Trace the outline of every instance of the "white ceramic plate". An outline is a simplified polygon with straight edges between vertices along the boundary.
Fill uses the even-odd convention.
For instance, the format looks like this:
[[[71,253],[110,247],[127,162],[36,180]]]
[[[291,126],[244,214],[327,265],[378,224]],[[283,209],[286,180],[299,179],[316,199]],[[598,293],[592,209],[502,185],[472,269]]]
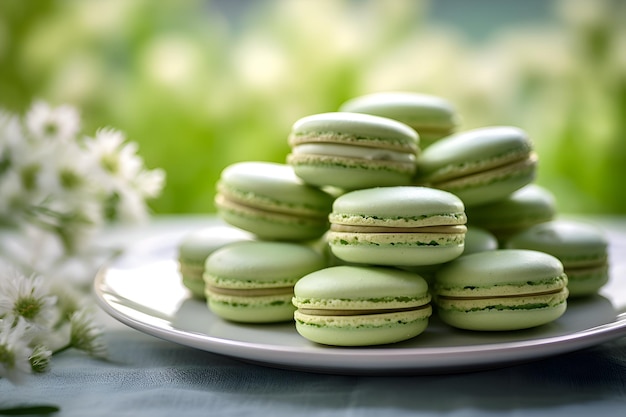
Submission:
[[[327,373],[356,374],[427,374],[457,372],[491,368],[529,361],[589,347],[626,335],[626,263],[616,254],[612,256],[611,279],[600,295],[584,300],[571,300],[566,313],[556,322],[533,329],[515,332],[487,333],[463,331],[450,328],[432,317],[427,331],[411,340],[393,345],[359,348],[341,348],[316,345],[301,337],[292,323],[265,325],[249,325],[227,322],[212,314],[203,302],[192,298],[182,285],[178,274],[173,242],[169,239],[142,246],[142,252],[130,252],[101,271],[94,282],[97,298],[102,308],[120,322],[151,335],[184,345],[267,366]],[[614,252],[625,248],[613,246]]]

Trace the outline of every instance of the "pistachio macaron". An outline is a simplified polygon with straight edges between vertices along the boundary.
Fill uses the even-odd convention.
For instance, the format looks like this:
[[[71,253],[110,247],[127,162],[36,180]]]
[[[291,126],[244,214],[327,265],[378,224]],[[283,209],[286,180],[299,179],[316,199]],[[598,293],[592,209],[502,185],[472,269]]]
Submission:
[[[334,255],[344,261],[361,264],[371,264],[397,266],[429,265],[447,262],[461,255],[464,249],[464,241],[466,230],[466,217],[462,201],[451,193],[431,188],[411,186],[399,186],[395,187],[382,187],[351,191],[336,199],[329,217],[331,225],[327,237],[330,249]]]
[[[328,218],[334,197],[319,189],[306,184],[297,177],[290,166],[276,163],[251,161],[232,164],[223,170],[217,184],[215,203],[218,214],[223,220],[231,225],[247,231],[262,239],[272,240],[301,241],[316,239],[324,234],[328,228]]]
[[[500,200],[533,181],[536,173],[537,157],[528,135],[521,129],[509,126],[492,126],[457,133],[442,139],[424,150],[418,157],[418,172],[416,178],[417,184],[437,188],[451,192],[459,196],[467,207],[478,205]]]
[[[288,242],[249,241],[230,244],[215,251],[206,259],[204,276],[206,296],[209,309],[216,315],[231,321],[253,323],[268,323],[292,320],[295,308],[292,304],[293,287],[300,278],[316,270],[327,267],[323,255],[304,245]]]
[[[420,139],[420,147],[424,149],[436,141],[453,133],[460,123],[460,117],[455,107],[447,100],[441,97],[413,92],[403,91],[389,91],[372,93],[356,97],[347,101],[340,106],[340,111],[370,114],[397,120],[406,124],[418,132]]]
[[[462,256],[447,264],[437,271],[433,288],[433,296],[439,318],[445,323],[456,328],[481,331],[497,331],[516,330],[534,327],[552,322],[564,314],[567,307],[567,278],[562,264],[556,257],[539,251],[499,249]]]
[[[209,255],[218,249],[228,244],[240,241],[254,240],[254,236],[247,232],[237,228],[226,225],[215,225],[205,227],[191,231],[185,235],[178,244],[177,255],[179,270],[183,285],[188,288],[195,297],[203,299],[205,298],[204,282],[203,277],[205,262]]]
[[[304,337],[314,342],[328,345],[345,346],[362,346],[386,344],[398,342],[412,338],[420,334],[427,328],[428,320],[432,313],[427,283],[419,275],[390,268],[355,266],[334,266],[308,274],[296,283],[294,290],[293,304],[297,307],[294,317],[297,331]]]
[[[568,288],[571,297],[593,295],[609,281],[608,266],[608,240],[602,231],[594,225],[580,221],[568,220],[555,220],[535,225],[511,237],[507,243],[507,248],[538,250],[555,256],[562,262],[568,278]]]
[[[321,187],[328,186],[349,190],[381,186],[409,185],[416,171],[416,156],[419,151],[419,138],[416,132],[408,126],[395,120],[365,114],[341,112],[332,112],[312,115],[302,118],[294,123],[289,138],[291,152],[287,157],[287,163],[292,166],[296,174],[307,183]]]
[[[466,213],[468,217],[468,224],[482,227],[495,235],[502,247],[508,238],[536,224],[546,222],[554,219],[557,213],[555,197],[551,191],[537,184],[532,183],[523,187],[501,200],[485,204],[466,208]]]

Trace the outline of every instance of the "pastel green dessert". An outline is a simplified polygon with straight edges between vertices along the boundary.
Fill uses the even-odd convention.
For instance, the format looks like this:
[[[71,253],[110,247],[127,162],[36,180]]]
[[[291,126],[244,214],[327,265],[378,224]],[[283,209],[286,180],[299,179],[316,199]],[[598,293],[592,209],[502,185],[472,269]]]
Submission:
[[[406,124],[418,132],[420,139],[420,145],[423,150],[436,141],[453,133],[459,124],[459,116],[453,105],[443,98],[431,95],[408,92],[378,92],[357,97],[347,101],[340,106],[339,111],[362,113],[395,119]]]
[[[326,266],[323,256],[309,247],[295,243],[283,242],[250,241],[234,243],[217,250],[206,259],[204,278],[206,286],[207,303],[210,310],[219,317],[236,322],[259,323],[268,323],[292,320],[295,309],[291,302],[294,284],[305,275]]]
[[[418,172],[416,178],[417,184],[437,188],[451,192],[461,198],[467,207],[488,203],[506,198],[510,194],[533,181],[536,172],[537,158],[530,140],[524,131],[515,127],[499,126],[482,128],[457,133],[442,139],[424,150],[418,157]]]
[[[593,225],[577,221],[555,220],[554,221],[538,224],[512,237],[507,244],[508,248],[529,249],[541,251],[557,257],[562,263],[569,280],[568,285],[570,296],[575,297],[591,295],[597,293],[599,289],[609,281],[608,266],[608,242],[602,231]]]
[[[195,297],[205,299],[205,293],[203,275],[205,262],[209,255],[218,249],[228,244],[241,241],[254,239],[251,234],[240,229],[228,226],[216,225],[201,228],[190,232],[183,237],[178,245],[178,257],[179,271],[183,285],[189,289]]]
[[[467,231],[465,237],[465,246],[463,254],[464,255],[480,252],[496,250],[498,249],[498,242],[496,237],[490,232],[479,227],[471,225],[467,227]]]
[[[326,192],[306,184],[294,174],[293,170],[289,165],[266,162],[239,162],[231,165],[224,169],[218,182],[215,203],[218,214],[224,221],[234,226],[250,232],[263,239],[272,240],[298,241],[311,240],[322,236],[328,228],[328,217],[334,198]]]
[[[496,238],[489,232],[483,229],[473,226],[468,226],[465,236],[464,248],[462,256],[473,253],[494,250],[498,249],[498,243]],[[415,266],[401,266],[398,268],[419,274],[430,284],[434,281],[436,273],[445,263],[439,264]]]
[[[501,200],[495,202],[477,206],[467,207],[468,224],[478,226],[488,230],[496,236],[502,245],[513,235],[533,225],[552,220],[557,215],[555,196],[547,189],[536,184],[529,184]]]
[[[294,317],[297,331],[304,337],[314,342],[328,345],[345,346],[363,346],[393,343],[413,338],[421,333],[427,328],[428,320],[432,313],[427,283],[419,275],[389,268],[354,266],[336,266],[317,271],[305,276],[295,285],[293,303],[297,308]]]
[[[527,250],[514,250],[500,249],[462,256],[444,266],[437,272],[433,291],[433,295],[438,314],[442,321],[456,328],[481,331],[500,331],[524,329],[538,326],[554,321],[566,312],[567,304],[567,277],[559,260],[552,256],[542,252]]]
[[[292,149],[287,158],[287,163],[293,166],[295,173],[307,183],[317,186],[330,186],[348,190],[381,186],[410,185],[416,170],[416,155],[419,151],[419,139],[417,133],[407,125],[391,119],[357,113],[335,112],[307,116],[295,122],[289,137],[289,143]]]
[[[447,192],[430,188],[411,186],[373,188],[349,192],[337,198],[334,203],[332,212],[329,217],[331,225],[327,237],[331,251],[337,257],[350,263],[402,266],[431,265],[450,261],[463,253],[466,228],[466,218],[463,204],[459,198]]]

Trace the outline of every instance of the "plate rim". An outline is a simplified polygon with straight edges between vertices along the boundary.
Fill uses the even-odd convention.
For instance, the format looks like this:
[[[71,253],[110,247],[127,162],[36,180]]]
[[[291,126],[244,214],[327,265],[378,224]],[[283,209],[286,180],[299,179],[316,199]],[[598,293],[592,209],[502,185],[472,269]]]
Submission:
[[[149,335],[182,345],[248,362],[271,367],[312,372],[342,374],[428,374],[455,373],[496,368],[542,359],[591,347],[626,335],[626,313],[617,314],[614,321],[594,326],[571,333],[532,339],[457,346],[392,348],[378,347],[352,348],[320,347],[294,347],[236,340],[144,322],[128,315],[118,309],[108,297],[122,297],[113,291],[107,291],[106,277],[112,263],[101,267],[96,275],[93,285],[97,303],[109,315],[123,324]],[[461,354],[472,357],[472,362],[460,358]],[[494,353],[505,353],[500,357],[493,357]],[[422,363],[428,359],[439,359],[433,362]],[[133,310],[144,315],[148,313]],[[367,366],[361,363],[367,359]],[[411,360],[419,359],[414,364]]]

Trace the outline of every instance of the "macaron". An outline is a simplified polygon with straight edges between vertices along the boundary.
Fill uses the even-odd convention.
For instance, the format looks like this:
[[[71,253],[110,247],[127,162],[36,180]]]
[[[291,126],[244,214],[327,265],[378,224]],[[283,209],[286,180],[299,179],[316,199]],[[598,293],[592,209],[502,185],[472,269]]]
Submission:
[[[452,134],[460,123],[460,118],[454,106],[448,101],[441,97],[413,92],[395,91],[366,94],[349,100],[340,106],[339,111],[362,113],[394,119],[406,124],[418,132],[420,139],[420,147],[424,149],[436,141]]]
[[[499,249],[462,256],[447,264],[437,271],[433,291],[433,296],[439,318],[449,325],[461,329],[481,331],[501,331],[525,329],[550,323],[564,314],[567,307],[567,277],[564,272],[562,263],[555,257],[539,251]]]
[[[289,165],[267,162],[257,162],[251,161],[232,164],[223,170],[217,184],[215,203],[218,214],[225,222],[252,233],[261,239],[272,240],[299,241],[316,239],[324,234],[328,228],[328,217],[334,197],[319,189],[306,184],[294,174],[293,170]]]
[[[489,231],[476,226],[469,225],[467,227],[467,231],[465,235],[465,245],[463,255],[466,255],[479,252],[497,250],[499,246],[497,238]]]
[[[287,157],[287,163],[292,166],[296,174],[309,184],[321,187],[328,186],[349,190],[382,186],[409,185],[416,171],[416,156],[419,151],[419,137],[412,128],[396,120],[364,114],[341,112],[331,112],[304,117],[294,123],[289,138],[291,152]]]
[[[483,229],[473,226],[468,226],[465,236],[463,253],[461,256],[473,253],[498,249],[498,243],[496,238],[489,232]],[[440,264],[413,266],[399,266],[399,268],[405,270],[417,273],[425,279],[430,285],[434,280],[436,272],[446,264],[444,263]]]
[[[416,178],[417,184],[428,186],[452,192],[461,198],[467,207],[488,203],[502,199],[533,181],[536,173],[537,157],[530,140],[525,132],[519,128],[506,126],[495,126],[475,129],[457,133],[442,139],[424,150],[418,157],[418,172]]]
[[[183,285],[188,288],[195,297],[204,299],[205,295],[203,275],[205,262],[209,255],[219,248],[231,243],[254,239],[253,235],[240,229],[225,225],[216,225],[201,228],[187,233],[181,240],[178,245],[178,252],[177,256],[179,267],[179,273],[182,279]]]
[[[327,238],[331,251],[337,257],[350,263],[401,266],[429,265],[447,262],[463,254],[466,229],[466,217],[462,200],[450,193],[435,189],[412,186],[398,186],[396,187],[382,187],[351,191],[337,198],[333,204],[333,208],[329,217],[331,225]]]
[[[535,225],[510,238],[507,244],[507,248],[538,250],[555,256],[562,262],[568,278],[568,288],[571,297],[577,297],[591,295],[597,293],[599,289],[609,281],[608,266],[608,240],[602,231],[594,225],[578,221],[568,220],[555,220]]]
[[[533,183],[525,186],[501,200],[477,206],[467,207],[468,224],[482,227],[495,235],[502,246],[509,237],[533,225],[553,220],[556,215],[556,200],[551,191],[539,185]]]
[[[204,277],[208,308],[216,315],[229,321],[252,323],[268,323],[292,320],[295,308],[292,304],[293,288],[297,281],[305,275],[326,266],[323,256],[309,247],[300,244],[289,242],[249,241],[230,244],[215,251],[206,259]]]
[[[297,332],[307,339],[321,344],[341,346],[364,346],[394,343],[412,338],[423,332],[428,327],[428,320],[432,313],[427,283],[419,275],[390,268],[357,266],[334,266],[308,274],[296,283],[294,290],[293,304],[298,308],[294,315]]]

